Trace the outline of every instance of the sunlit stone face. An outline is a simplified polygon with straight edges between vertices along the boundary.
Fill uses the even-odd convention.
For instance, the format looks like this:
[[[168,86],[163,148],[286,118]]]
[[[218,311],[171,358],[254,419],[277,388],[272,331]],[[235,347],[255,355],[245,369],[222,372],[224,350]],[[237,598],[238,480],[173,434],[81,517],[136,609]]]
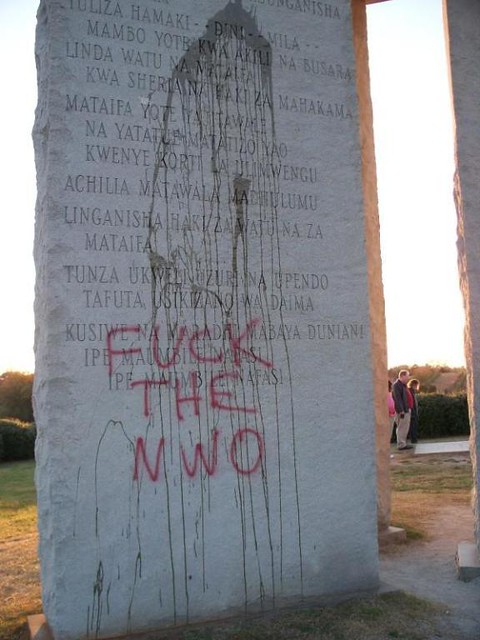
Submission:
[[[164,3],[147,0],[141,6],[95,0],[73,0],[62,7],[47,1],[39,17],[40,96],[35,135],[39,176],[36,261],[38,273],[36,407],[42,571],[45,613],[57,637],[109,636],[245,611],[253,612],[304,597],[374,587],[377,582],[375,471],[369,313],[357,101],[350,2],[188,2]]]

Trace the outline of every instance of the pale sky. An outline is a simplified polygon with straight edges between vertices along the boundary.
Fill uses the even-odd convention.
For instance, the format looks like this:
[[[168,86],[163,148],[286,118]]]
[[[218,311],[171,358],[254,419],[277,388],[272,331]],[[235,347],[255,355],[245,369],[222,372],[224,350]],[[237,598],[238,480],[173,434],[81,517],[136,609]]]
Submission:
[[[458,278],[456,243],[456,213],[453,200],[454,149],[451,103],[447,71],[441,0],[391,0],[368,7],[371,86],[373,103],[381,231],[383,274],[387,324],[389,365],[405,364],[444,363],[454,366],[464,365],[463,342],[464,313]]]
[[[379,196],[384,288],[385,292],[389,365],[405,364],[444,363],[453,366],[463,365],[463,308],[459,289],[456,259],[456,217],[452,196],[454,163],[453,156],[452,122],[443,33],[441,0],[392,0],[368,7],[370,57]],[[34,327],[33,311],[34,283],[33,246],[36,187],[31,133],[36,102],[36,76],[34,56],[34,37],[37,0],[0,0],[0,51],[2,86],[0,105],[0,127],[2,146],[0,157],[0,287],[3,305],[0,320],[0,373],[8,370],[34,371],[33,349]]]

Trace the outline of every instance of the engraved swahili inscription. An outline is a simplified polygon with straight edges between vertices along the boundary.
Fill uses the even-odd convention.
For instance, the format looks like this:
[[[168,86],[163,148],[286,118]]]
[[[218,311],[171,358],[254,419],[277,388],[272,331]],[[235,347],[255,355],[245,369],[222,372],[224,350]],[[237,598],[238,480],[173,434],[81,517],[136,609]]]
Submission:
[[[370,381],[364,365],[371,360],[357,96],[350,2],[342,0],[251,0],[177,1],[46,0],[38,18],[39,101],[35,137],[39,189],[35,257],[37,267],[36,412],[40,552],[46,617],[55,637],[106,638],[220,616],[236,609],[251,613],[326,594],[375,588],[377,580],[376,515]],[[340,462],[330,451],[344,451]]]

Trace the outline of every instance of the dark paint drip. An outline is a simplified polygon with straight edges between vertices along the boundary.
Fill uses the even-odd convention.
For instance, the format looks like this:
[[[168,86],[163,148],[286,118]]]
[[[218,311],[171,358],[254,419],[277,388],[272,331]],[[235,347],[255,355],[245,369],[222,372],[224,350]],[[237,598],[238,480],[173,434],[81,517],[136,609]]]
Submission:
[[[96,579],[93,588],[92,600],[91,617],[89,627],[89,631],[95,630],[95,636],[98,636],[101,628],[101,622],[103,610],[103,605],[102,596],[104,585],[104,574],[102,561],[100,562],[97,569]]]
[[[101,547],[101,533],[99,525],[99,517],[100,513],[99,502],[99,482],[98,478],[99,466],[99,457],[102,446],[106,443],[109,430],[117,433],[120,432],[126,440],[133,453],[134,449],[134,444],[126,432],[122,421],[109,420],[106,425],[99,439],[95,456],[94,477],[95,509],[95,535],[97,539],[99,552]],[[95,583],[93,589],[93,602],[92,607],[88,607],[87,615],[89,619],[89,635],[94,628],[96,637],[100,634],[102,622],[103,604],[104,606],[103,597],[105,578],[104,566],[100,559],[98,566]],[[110,612],[110,601],[111,581],[109,581],[105,594],[105,603],[107,614]],[[117,580],[120,580],[120,566],[117,564]],[[76,477],[80,478],[80,468]]]
[[[207,291],[218,298],[221,318],[216,320],[224,324],[231,321],[238,327],[253,319],[250,308],[241,309],[241,295],[249,295],[249,251],[245,230],[249,214],[249,193],[252,187],[274,193],[279,191],[277,177],[264,174],[255,184],[238,174],[231,174],[229,167],[244,166],[245,152],[231,151],[224,142],[232,133],[232,125],[246,148],[249,140],[255,140],[258,162],[278,160],[274,120],[270,46],[260,33],[254,19],[243,9],[241,1],[234,0],[208,22],[205,33],[180,60],[171,77],[183,88],[179,98],[173,91],[169,94],[162,124],[165,133],[158,149],[159,158],[170,149],[167,140],[171,124],[174,100],[178,97],[183,118],[181,123],[184,140],[194,132],[211,139],[210,159],[200,154],[195,168],[203,184],[213,182],[213,192],[229,194],[224,203],[233,222],[231,269],[236,276],[231,288],[234,305],[227,309],[223,305],[219,287]],[[151,324],[165,326],[168,335],[182,319],[174,309],[164,309],[164,318],[159,322],[159,301],[167,285],[162,282],[161,273],[172,268],[181,266],[190,277],[191,291],[203,289],[195,283],[194,270],[199,263],[212,269],[219,268],[222,254],[222,244],[216,234],[212,234],[210,223],[224,216],[219,199],[201,202],[203,219],[209,223],[200,241],[191,231],[184,230],[181,244],[175,242],[169,222],[176,209],[167,199],[163,204],[166,217],[165,231],[154,227],[155,194],[153,189],[150,209],[149,260],[151,271]],[[247,574],[247,552],[250,542],[247,533],[251,527],[257,563],[259,596],[262,601],[270,589],[274,600],[277,587],[267,465],[262,459],[262,477],[265,513],[255,513],[251,479],[238,475],[235,496],[239,509],[242,546],[245,609],[249,599],[249,580]],[[283,582],[285,498],[283,488],[282,464],[293,465],[298,532],[299,580],[303,591],[303,562],[291,364],[286,341],[283,337],[283,350],[288,369],[292,460],[281,459],[280,439],[284,436],[279,415],[279,388],[274,387],[277,443],[277,473],[269,479],[278,483],[279,581]],[[269,307],[267,294],[273,292],[275,271],[282,272],[276,203],[269,212],[264,205],[259,205],[260,213],[277,233],[266,238],[261,237],[259,251],[263,284],[258,284],[258,293],[262,302],[261,320],[270,324],[274,312]],[[199,487],[201,522],[201,548],[203,567],[203,591],[206,587],[205,517],[211,508],[210,474],[201,473]],[[265,588],[256,530],[256,518],[267,519],[270,555],[270,588]],[[187,481],[181,472],[180,484],[183,537],[183,576],[186,613],[188,619],[189,582],[184,485]],[[164,465],[174,618],[177,619],[175,566],[173,549],[176,542],[172,529],[169,483]],[[222,56],[234,59],[235,101],[218,92],[221,81],[220,72],[226,68]],[[254,379],[253,386],[259,415],[255,416],[255,425],[265,434],[266,428],[262,408],[263,400],[258,380]],[[170,433],[169,442],[173,443],[173,418],[172,399],[168,399],[167,414],[164,419],[165,402],[158,390],[163,437],[165,418],[168,422]],[[174,178],[159,160],[154,168],[152,184]],[[208,436],[218,425],[219,418],[206,407],[207,447],[211,444]],[[248,389],[242,379],[234,384],[233,396],[246,398]],[[208,323],[208,311],[194,309],[193,320],[195,324]],[[275,361],[275,346],[267,340],[264,347],[270,361]],[[239,26],[237,31],[218,34],[218,24]],[[206,381],[213,368],[206,363],[197,367]],[[183,179],[187,185],[195,177],[192,167],[184,171]],[[230,414],[231,435],[240,428],[239,420]],[[188,214],[192,213],[192,203],[188,200],[182,204]],[[186,89],[193,86],[201,88],[191,96]],[[203,436],[199,419],[199,443]],[[170,460],[175,462],[171,445]],[[280,319],[283,324],[283,312],[280,308]],[[179,371],[175,363],[173,370],[175,374]],[[190,151],[185,143],[185,156]],[[159,237],[165,234],[165,244]],[[223,348],[228,347],[223,336]]]
[[[127,630],[128,632],[132,630],[131,628],[132,610],[134,602],[135,594],[135,589],[137,582],[142,576],[142,556],[140,550],[137,554],[135,562],[133,581],[132,587],[132,591],[129,604],[127,618]]]
[[[77,512],[76,510],[78,501],[79,489],[81,470],[81,466],[80,466],[77,471],[76,483],[75,496],[75,504],[73,522],[73,526],[72,535],[75,539],[76,535],[76,530]]]

